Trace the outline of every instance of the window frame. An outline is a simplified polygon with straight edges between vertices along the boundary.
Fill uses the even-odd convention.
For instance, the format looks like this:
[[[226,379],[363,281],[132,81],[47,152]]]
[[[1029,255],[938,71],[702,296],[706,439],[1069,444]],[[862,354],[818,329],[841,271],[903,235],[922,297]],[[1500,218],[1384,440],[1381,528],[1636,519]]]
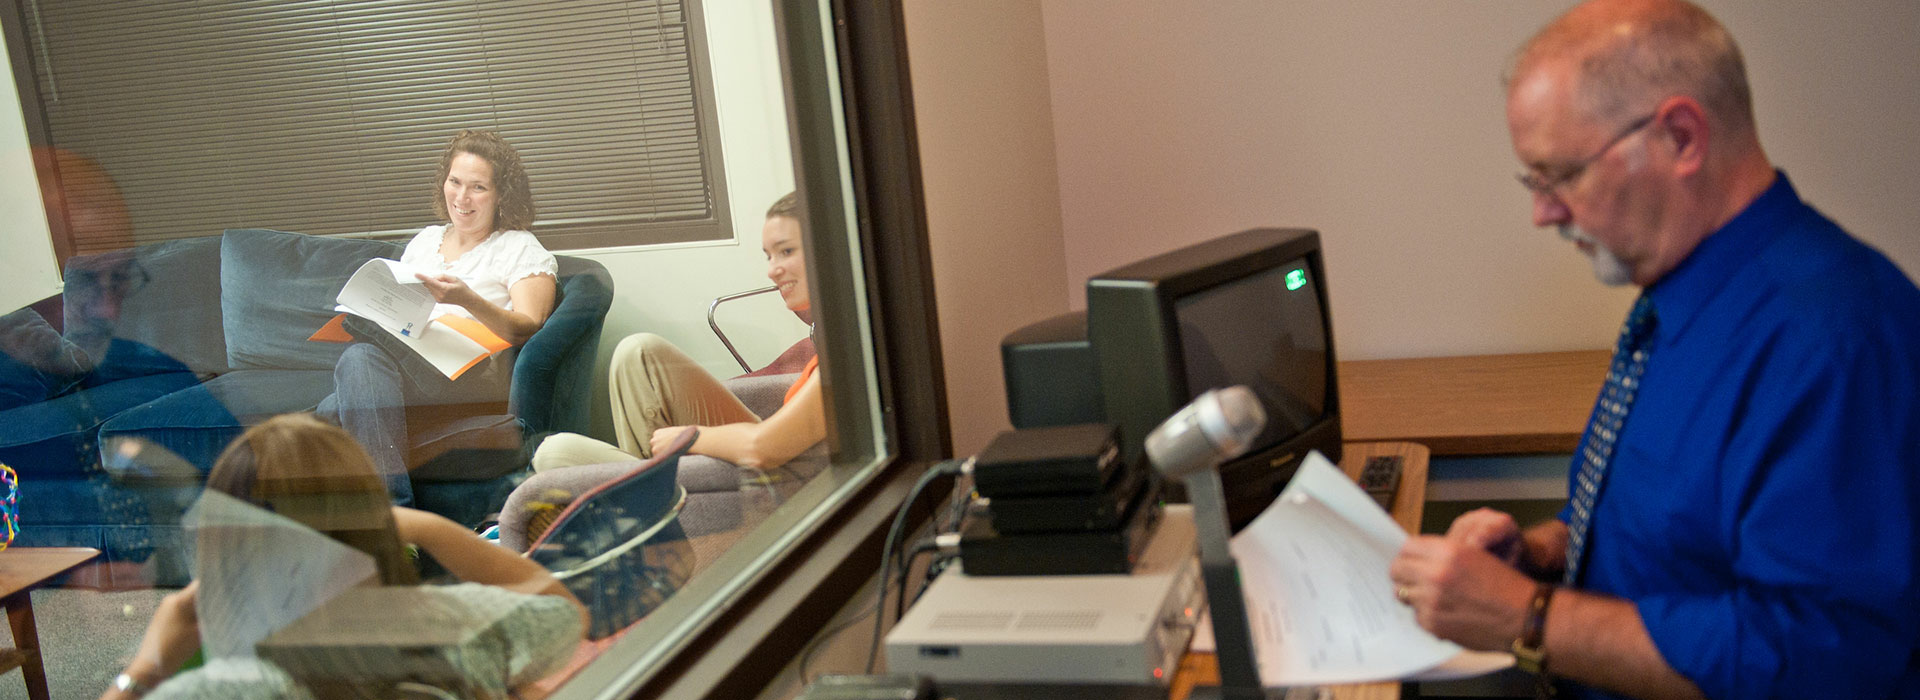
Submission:
[[[715,82],[706,27],[706,0],[677,0],[682,3],[688,29],[687,52],[692,82],[692,107],[702,137],[703,165],[713,207],[711,220],[696,222],[641,222],[589,224],[587,230],[576,224],[541,224],[537,219],[534,231],[549,250],[563,252],[651,246],[714,245],[735,241],[739,232],[734,230]],[[43,147],[53,146],[51,122],[37,81],[38,60],[26,35],[29,25],[28,3],[21,0],[0,0],[0,40],[4,40],[36,170],[59,176],[57,166]],[[81,254],[70,225],[60,211],[45,211],[56,270],[64,270],[68,258]],[[342,235],[404,240],[415,232],[411,224],[432,219],[425,188],[420,188],[421,214],[416,221],[398,222],[395,230]],[[219,235],[217,229],[200,235]],[[139,245],[159,240],[135,241]]]
[[[876,3],[827,0],[837,53],[829,55],[820,42],[825,25],[806,0],[777,1],[775,15],[780,40],[801,195],[809,218],[810,277],[830,287],[864,281],[873,335],[863,338],[852,309],[820,308],[821,375],[828,388],[836,479],[857,478],[840,453],[867,444],[884,444],[881,464],[843,500],[827,504],[819,525],[750,578],[739,594],[703,621],[658,662],[641,669],[626,666],[612,648],[555,693],[554,698],[739,698],[759,695],[878,570],[885,533],[922,472],[952,454],[935,306],[901,8],[897,0]],[[880,426],[871,426],[863,353],[830,351],[858,345],[871,340],[881,409]],[[857,244],[840,237],[853,232],[866,264],[855,270],[845,257],[813,254]],[[840,188],[807,188],[807,183],[838,183],[851,181],[854,210],[847,213]],[[832,115],[835,95],[844,106],[846,132],[842,141]],[[924,493],[914,512],[924,519],[940,489]],[[835,65],[839,82],[810,66]]]

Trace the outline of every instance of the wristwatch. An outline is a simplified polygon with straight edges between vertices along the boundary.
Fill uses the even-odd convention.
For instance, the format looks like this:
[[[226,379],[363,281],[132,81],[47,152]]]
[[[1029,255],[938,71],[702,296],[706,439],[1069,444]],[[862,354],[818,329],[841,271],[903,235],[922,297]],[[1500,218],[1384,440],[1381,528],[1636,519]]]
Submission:
[[[1542,582],[1537,585],[1529,606],[1528,618],[1521,635],[1512,642],[1511,649],[1518,667],[1525,671],[1546,677],[1548,672],[1547,656],[1543,647],[1545,618],[1550,601],[1557,588],[1554,584]]]
[[[120,691],[130,693],[136,697],[143,696],[153,690],[154,688],[136,679],[130,674],[122,672],[114,679],[114,688]]]

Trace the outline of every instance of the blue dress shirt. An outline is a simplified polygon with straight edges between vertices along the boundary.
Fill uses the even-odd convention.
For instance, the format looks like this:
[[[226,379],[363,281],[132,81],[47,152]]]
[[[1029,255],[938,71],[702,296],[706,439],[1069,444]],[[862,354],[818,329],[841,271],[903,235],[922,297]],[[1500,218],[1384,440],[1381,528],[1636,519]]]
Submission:
[[[1646,289],[1658,317],[1648,363],[1596,505],[1581,588],[1632,600],[1664,659],[1712,698],[1888,698],[1920,692],[1920,426],[1920,289],[1884,257],[1805,204],[1781,172],[1767,192],[1703,242],[1675,269]]]

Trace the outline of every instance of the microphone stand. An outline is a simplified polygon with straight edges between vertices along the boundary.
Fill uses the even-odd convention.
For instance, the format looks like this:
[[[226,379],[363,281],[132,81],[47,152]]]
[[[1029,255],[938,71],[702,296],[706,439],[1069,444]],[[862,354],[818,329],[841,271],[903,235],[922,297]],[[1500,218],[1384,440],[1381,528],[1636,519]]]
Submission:
[[[1263,700],[1267,697],[1258,674],[1245,603],[1235,562],[1229,547],[1230,535],[1223,488],[1216,466],[1190,472],[1183,479],[1192,508],[1201,566],[1212,624],[1221,683],[1218,688],[1196,687],[1190,697],[1198,700]]]

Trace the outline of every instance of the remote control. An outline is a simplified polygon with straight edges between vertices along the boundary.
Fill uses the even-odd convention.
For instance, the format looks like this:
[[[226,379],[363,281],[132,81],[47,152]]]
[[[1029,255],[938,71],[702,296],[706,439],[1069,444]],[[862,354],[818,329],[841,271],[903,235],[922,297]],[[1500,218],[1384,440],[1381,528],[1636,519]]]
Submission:
[[[1400,479],[1403,457],[1396,455],[1383,455],[1369,458],[1358,477],[1356,482],[1386,510],[1391,511]]]

